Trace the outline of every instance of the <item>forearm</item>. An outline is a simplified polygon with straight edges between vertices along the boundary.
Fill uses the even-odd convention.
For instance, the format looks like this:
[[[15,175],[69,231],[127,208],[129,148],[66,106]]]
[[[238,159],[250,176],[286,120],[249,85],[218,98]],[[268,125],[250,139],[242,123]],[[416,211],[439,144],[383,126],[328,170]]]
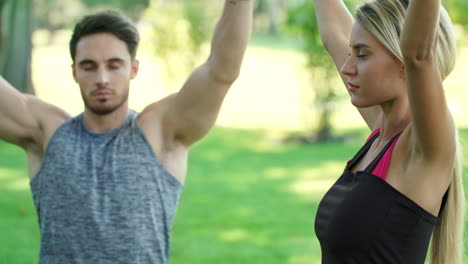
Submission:
[[[314,7],[318,25],[321,38],[324,45],[327,46],[329,42],[334,41],[336,38],[341,36],[347,39],[349,38],[354,20],[351,14],[345,5],[342,0],[314,0]]]
[[[404,59],[410,62],[425,60],[425,59],[430,58],[436,43],[436,37],[438,28],[441,0],[410,0],[402,33],[400,45]]]
[[[251,31],[253,3],[254,0],[226,0],[222,16],[216,27],[215,32],[213,37],[211,54],[208,62],[210,70],[216,79],[223,82],[233,82],[238,76]]]

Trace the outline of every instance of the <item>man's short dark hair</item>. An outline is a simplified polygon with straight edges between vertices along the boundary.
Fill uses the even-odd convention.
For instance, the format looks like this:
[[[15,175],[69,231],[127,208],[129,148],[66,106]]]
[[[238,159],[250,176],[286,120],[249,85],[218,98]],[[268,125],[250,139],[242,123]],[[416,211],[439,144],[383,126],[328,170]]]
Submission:
[[[126,43],[127,47],[132,59],[135,59],[138,45],[140,40],[138,31],[133,23],[119,13],[114,11],[106,11],[99,13],[86,16],[79,22],[75,26],[72,37],[70,41],[70,51],[73,62],[75,60],[77,44],[81,38],[90,35],[100,33],[108,33],[113,35]]]

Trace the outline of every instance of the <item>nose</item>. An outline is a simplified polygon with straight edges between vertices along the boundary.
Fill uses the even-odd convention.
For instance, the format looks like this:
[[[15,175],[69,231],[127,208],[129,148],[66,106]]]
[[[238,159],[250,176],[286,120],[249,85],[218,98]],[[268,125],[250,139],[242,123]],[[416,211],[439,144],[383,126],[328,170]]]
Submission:
[[[352,55],[350,55],[345,62],[341,68],[341,73],[345,76],[353,76],[357,74],[357,69],[354,61]]]
[[[101,87],[105,87],[108,86],[109,82],[109,74],[107,70],[101,68],[100,70],[99,68],[96,78],[96,84]]]

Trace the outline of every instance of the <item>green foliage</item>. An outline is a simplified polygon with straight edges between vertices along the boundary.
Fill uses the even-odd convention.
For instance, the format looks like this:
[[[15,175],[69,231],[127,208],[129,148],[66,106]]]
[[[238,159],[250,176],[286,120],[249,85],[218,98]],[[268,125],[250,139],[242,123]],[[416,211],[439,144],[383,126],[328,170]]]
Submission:
[[[52,34],[57,30],[67,28],[72,28],[76,21],[85,13],[85,9],[82,3],[78,0],[69,0],[65,1],[59,0],[33,0],[34,8],[34,25],[35,29],[46,29]]]
[[[83,16],[88,13],[103,9],[113,9],[121,11],[135,21],[139,20],[143,11],[149,6],[150,0],[65,0],[32,0],[34,5],[34,22],[35,29],[47,29],[52,36],[56,30],[68,28],[72,28],[77,21]]]
[[[150,3],[150,0],[81,0],[85,5],[90,7],[103,6],[117,6],[123,8],[128,8],[134,6],[143,6],[148,7]]]
[[[254,15],[254,24],[253,28],[254,32],[272,35],[277,36],[280,32],[280,25],[284,19],[284,15],[286,12],[288,1],[284,0],[277,0],[273,1],[269,0],[255,0]]]
[[[291,33],[299,35],[301,37],[304,44],[304,51],[308,57],[309,67],[313,68],[316,67],[320,67],[333,68],[332,62],[329,57],[324,48],[320,37],[318,25],[317,26],[315,11],[313,1],[309,0],[298,0],[289,8],[286,23],[287,27]],[[357,0],[349,0],[345,2],[348,7],[356,6]]]
[[[171,82],[179,78],[188,76],[200,59],[203,44],[209,40],[212,31],[215,18],[219,13],[219,9],[212,5],[210,0],[201,0],[195,1],[188,0],[184,1],[173,1],[162,3],[161,2],[155,3],[145,12],[145,19],[151,23],[152,33],[152,40],[151,42],[154,47],[155,55],[164,62],[168,82]]]
[[[462,25],[465,29],[465,30],[468,29],[468,0],[446,0],[442,2],[447,9],[453,22],[456,24]]]
[[[130,17],[135,21],[139,20],[143,11],[150,6],[150,0],[80,0],[84,5],[90,8],[101,8],[103,7],[107,8],[111,8],[120,10]]]
[[[320,37],[314,9],[313,2],[304,0],[291,7],[288,12],[286,23],[291,32],[300,36],[304,44],[304,52],[307,54],[308,58],[309,67],[313,68],[316,67],[324,67],[331,68],[331,62],[329,57],[323,47]]]

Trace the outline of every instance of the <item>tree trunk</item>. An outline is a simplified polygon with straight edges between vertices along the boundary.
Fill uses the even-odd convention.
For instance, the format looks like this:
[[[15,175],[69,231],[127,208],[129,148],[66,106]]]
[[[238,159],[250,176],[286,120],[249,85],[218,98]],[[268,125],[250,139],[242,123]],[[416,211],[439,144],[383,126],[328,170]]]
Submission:
[[[336,96],[333,85],[330,82],[334,73],[334,69],[332,68],[325,67],[325,78],[323,83],[323,94],[317,97],[316,98],[316,104],[319,111],[320,115],[316,137],[318,142],[325,142],[330,141],[334,139],[333,132],[332,117],[334,112],[333,103],[336,99]]]
[[[279,23],[278,18],[279,14],[279,6],[277,5],[281,4],[277,1],[267,1],[268,14],[269,20],[269,27],[268,31],[269,34],[274,36],[278,35],[279,31],[278,28]]]
[[[5,31],[1,32],[2,37],[0,52],[0,74],[16,88],[23,92],[33,93],[34,91],[31,76],[32,38],[31,40],[32,30],[32,4],[31,0],[2,0],[0,4],[3,3],[3,6],[0,10],[0,28]]]
[[[332,135],[331,116],[332,112],[328,104],[326,104],[322,106],[322,108],[320,118],[318,131],[317,134],[317,141],[322,142],[326,142],[332,139]]]

